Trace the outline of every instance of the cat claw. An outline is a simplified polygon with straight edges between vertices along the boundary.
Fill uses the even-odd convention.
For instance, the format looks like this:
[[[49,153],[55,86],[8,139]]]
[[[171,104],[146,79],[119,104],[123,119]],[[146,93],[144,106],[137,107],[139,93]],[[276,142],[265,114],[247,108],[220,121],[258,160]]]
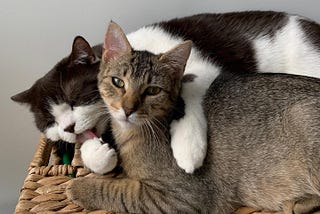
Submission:
[[[110,148],[108,144],[102,144],[100,140],[98,138],[94,138],[86,141],[85,141],[80,149],[81,153],[81,157],[85,166],[89,168],[92,171],[99,174],[104,174],[109,172],[113,170],[116,166],[118,161],[116,151],[112,148]]]

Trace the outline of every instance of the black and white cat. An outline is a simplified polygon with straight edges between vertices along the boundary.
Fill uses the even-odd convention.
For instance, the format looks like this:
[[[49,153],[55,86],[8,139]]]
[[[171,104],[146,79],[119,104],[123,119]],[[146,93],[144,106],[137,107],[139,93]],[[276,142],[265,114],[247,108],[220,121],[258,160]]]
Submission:
[[[58,62],[56,66],[41,78],[37,80],[31,88],[12,97],[11,99],[18,102],[29,104],[31,110],[34,114],[36,126],[39,130],[45,134],[47,138],[53,141],[61,140],[72,143],[76,142],[77,135],[88,129],[94,129],[100,119],[97,113],[103,105],[97,90],[97,83],[96,76],[98,71],[101,54],[101,46],[92,47],[81,37],[76,37],[73,42],[72,53],[67,57]],[[104,131],[100,128],[96,130],[100,133]]]
[[[315,77],[320,77],[320,27],[317,23],[300,16],[268,11],[267,12],[255,11],[218,14],[203,14],[182,18],[175,19],[146,26],[127,35],[129,42],[135,50],[145,50],[157,54],[170,49],[185,40],[192,40],[194,44],[184,73],[197,75],[194,81],[185,83],[182,88],[182,97],[185,103],[185,116],[171,124],[171,144],[174,156],[179,166],[189,173],[202,165],[207,149],[206,121],[202,107],[203,96],[211,83],[221,72],[226,71],[239,74],[250,72],[277,72],[293,74],[298,74]],[[12,98],[16,101],[31,104],[31,111],[35,113],[35,118],[38,128],[45,133],[48,138],[54,141],[61,139],[70,142],[75,142],[78,136],[84,131],[90,129],[103,130],[107,121],[101,121],[101,114],[106,114],[102,106],[100,98],[83,99],[83,95],[98,96],[95,79],[98,71],[98,56],[83,39],[78,37],[74,41],[72,54],[63,60],[51,71],[47,75],[36,82],[34,86],[30,89]],[[102,173],[109,171],[112,167],[100,167],[117,161],[114,150],[107,145],[100,145],[96,140],[95,143],[84,143],[82,150],[85,164],[95,172]],[[105,157],[106,152],[111,155]],[[100,156],[94,153],[99,152]]]

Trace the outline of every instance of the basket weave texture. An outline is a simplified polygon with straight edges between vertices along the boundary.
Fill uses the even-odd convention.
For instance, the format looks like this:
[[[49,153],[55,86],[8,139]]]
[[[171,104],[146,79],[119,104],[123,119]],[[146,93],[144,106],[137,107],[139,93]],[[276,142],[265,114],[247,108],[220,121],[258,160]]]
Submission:
[[[15,214],[32,214],[71,213],[78,213],[101,214],[110,214],[111,212],[101,210],[97,211],[88,211],[79,206],[72,203],[67,197],[64,190],[72,178],[70,175],[74,175],[74,177],[83,177],[85,176],[100,177],[102,176],[92,173],[84,167],[80,155],[80,144],[75,144],[75,153],[71,165],[61,165],[60,162],[61,158],[57,154],[57,148],[48,142],[42,135],[33,158],[30,164],[27,175],[20,193],[19,199],[15,209]],[[48,163],[51,158],[50,164]]]
[[[83,163],[80,156],[80,144],[75,144],[75,150],[74,157],[70,165],[61,165],[61,159],[57,153],[57,148],[46,140],[44,136],[41,136],[40,140],[33,158],[30,164],[27,175],[20,193],[19,199],[15,209],[15,214],[40,214],[63,213],[100,214],[111,214],[112,212],[102,210],[90,211],[86,210],[70,201],[65,194],[65,189],[69,182],[75,177],[111,177],[115,175],[111,173],[105,175],[99,175],[91,172],[83,166]],[[258,211],[252,208],[245,207],[238,210],[235,214],[284,214],[281,212],[272,213],[263,211]],[[320,214],[320,211],[313,213],[316,214]]]

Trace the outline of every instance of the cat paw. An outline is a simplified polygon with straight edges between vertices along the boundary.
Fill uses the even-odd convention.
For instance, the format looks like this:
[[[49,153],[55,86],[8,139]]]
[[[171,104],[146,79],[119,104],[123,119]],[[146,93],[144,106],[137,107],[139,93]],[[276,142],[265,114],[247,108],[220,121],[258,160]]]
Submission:
[[[116,152],[113,148],[110,148],[108,144],[102,144],[98,138],[94,138],[86,141],[84,143],[81,147],[81,157],[83,161],[84,165],[94,172],[100,174],[104,174],[111,171],[116,167],[118,160]]]
[[[64,141],[70,143],[75,143],[76,141],[76,134],[72,133],[66,132],[57,125],[55,123],[55,125],[49,128],[44,132],[47,138],[53,141],[63,140]]]
[[[296,214],[301,214],[312,213],[312,210],[315,210],[315,208],[320,207],[320,197],[316,195],[312,195],[307,198],[300,200],[296,201],[294,204],[293,208],[293,212]]]
[[[171,124],[171,145],[173,152],[174,157],[176,160],[179,167],[183,169],[188,173],[193,173],[195,169],[199,168],[203,163],[203,161],[206,155],[207,145],[207,138],[206,133],[207,129],[206,124],[204,124],[197,118],[183,118],[178,121],[173,121]]]
[[[70,181],[70,183],[66,188],[66,194],[68,198],[69,199],[74,203],[86,209],[91,210],[95,208],[94,205],[94,197],[95,199],[94,192],[94,188],[89,179],[91,178],[75,178]]]

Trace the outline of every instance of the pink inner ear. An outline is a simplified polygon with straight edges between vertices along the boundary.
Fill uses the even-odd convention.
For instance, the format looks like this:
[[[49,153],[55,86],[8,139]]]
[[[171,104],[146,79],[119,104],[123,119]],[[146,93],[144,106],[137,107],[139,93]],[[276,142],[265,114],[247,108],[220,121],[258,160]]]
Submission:
[[[108,29],[105,36],[104,47],[104,58],[106,61],[110,61],[109,60],[125,54],[127,54],[131,52],[131,47],[124,33],[120,27],[116,23],[112,22],[109,25]]]
[[[106,50],[105,49],[104,54],[103,56],[105,61],[110,61],[112,59],[117,57],[117,53],[113,51],[109,50],[110,51]]]
[[[125,53],[126,48],[120,43],[119,42],[117,38],[113,37],[115,35],[106,35],[104,46],[104,57],[106,61],[109,61],[111,59],[116,58],[116,57],[121,55]]]

